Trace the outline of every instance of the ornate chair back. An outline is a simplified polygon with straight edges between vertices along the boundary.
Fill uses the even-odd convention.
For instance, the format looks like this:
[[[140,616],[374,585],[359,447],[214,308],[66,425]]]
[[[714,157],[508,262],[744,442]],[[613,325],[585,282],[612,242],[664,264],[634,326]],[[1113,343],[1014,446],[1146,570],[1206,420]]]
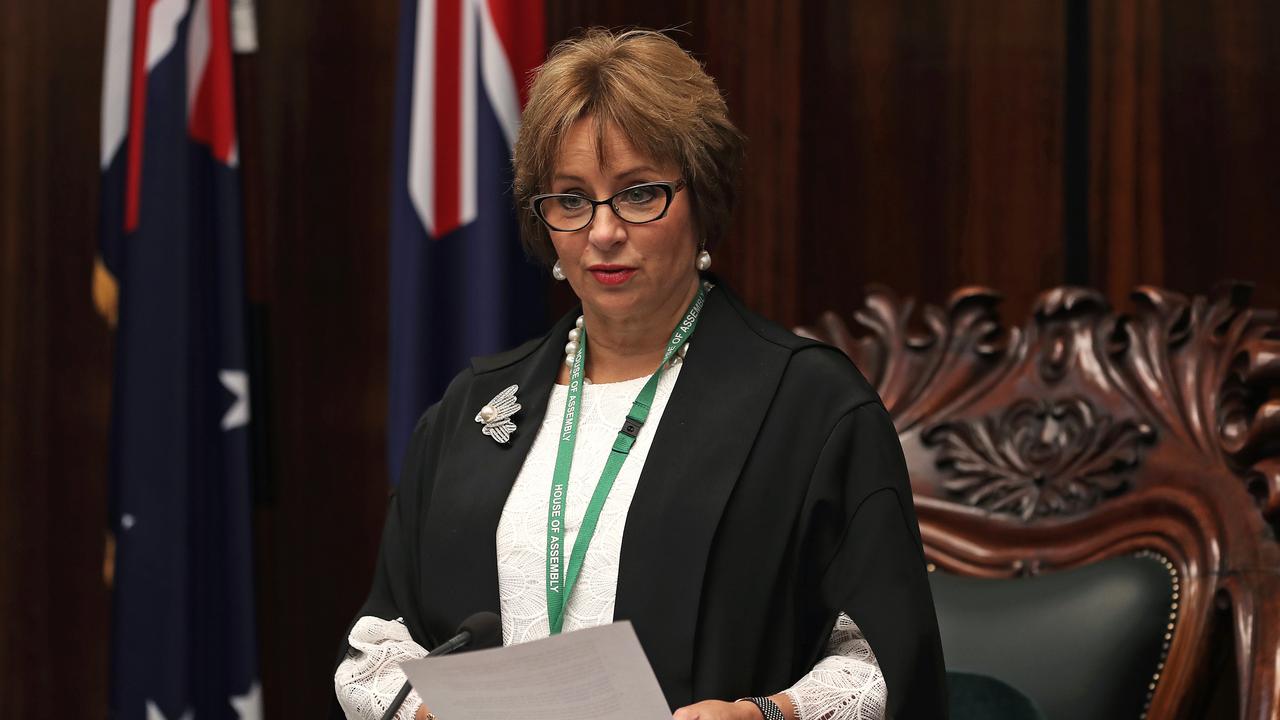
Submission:
[[[916,306],[883,288],[870,288],[865,306],[854,314],[856,332],[832,312],[799,332],[844,349],[878,390],[897,426],[910,470],[950,668],[993,674],[1033,697],[1048,717],[1196,717],[1210,701],[1211,687],[1225,681],[1242,718],[1271,718],[1280,712],[1280,545],[1280,325],[1275,312],[1250,308],[1248,287],[1229,285],[1211,297],[1189,297],[1146,286],[1135,291],[1133,313],[1116,313],[1096,291],[1065,286],[1041,294],[1028,321],[1014,328],[1000,323],[996,291],[968,287],[955,293],[945,308]]]

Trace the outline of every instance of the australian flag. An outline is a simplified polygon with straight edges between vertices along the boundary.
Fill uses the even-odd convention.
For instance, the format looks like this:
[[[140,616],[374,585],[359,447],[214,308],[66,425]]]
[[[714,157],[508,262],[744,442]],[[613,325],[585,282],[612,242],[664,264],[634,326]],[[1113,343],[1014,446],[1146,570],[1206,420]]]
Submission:
[[[110,526],[115,541],[110,717],[124,719],[257,718],[261,716],[253,616],[248,427],[250,416],[246,352],[243,253],[228,0],[109,0],[103,93],[101,167],[103,175],[101,261],[95,272],[95,298],[117,325],[112,408]]]
[[[546,47],[543,0],[401,0],[394,138],[390,251],[390,293],[388,458],[393,481],[398,478],[403,452],[418,417],[474,355],[498,352],[538,333],[545,321],[545,281],[521,251],[511,192],[511,155],[531,70],[541,62]]]

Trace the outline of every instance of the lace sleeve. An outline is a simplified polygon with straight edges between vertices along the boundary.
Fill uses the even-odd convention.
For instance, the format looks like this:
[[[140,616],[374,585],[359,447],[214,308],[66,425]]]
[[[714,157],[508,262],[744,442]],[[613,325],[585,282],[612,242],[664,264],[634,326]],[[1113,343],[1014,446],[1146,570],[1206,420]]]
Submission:
[[[336,696],[348,720],[379,720],[399,691],[407,677],[399,667],[401,662],[423,658],[429,653],[414,641],[401,620],[389,621],[370,616],[363,616],[354,624],[348,639],[350,648],[346,657],[337,668],[334,679]],[[412,720],[421,702],[416,691],[411,691],[395,716],[397,720]]]
[[[826,656],[815,665],[812,670],[785,692],[794,706],[797,720],[884,720],[887,703],[887,687],[875,656],[861,631],[848,615],[841,613],[838,617],[828,643]]]

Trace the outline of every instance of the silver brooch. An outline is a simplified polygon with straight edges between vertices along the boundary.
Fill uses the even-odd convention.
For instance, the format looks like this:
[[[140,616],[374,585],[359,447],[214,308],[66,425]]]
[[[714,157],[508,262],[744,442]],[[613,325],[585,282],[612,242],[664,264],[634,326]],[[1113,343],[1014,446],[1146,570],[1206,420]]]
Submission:
[[[522,409],[515,395],[519,385],[512,385],[500,392],[488,404],[484,405],[475,417],[475,422],[482,423],[481,433],[491,437],[499,444],[506,444],[518,427],[509,418]]]

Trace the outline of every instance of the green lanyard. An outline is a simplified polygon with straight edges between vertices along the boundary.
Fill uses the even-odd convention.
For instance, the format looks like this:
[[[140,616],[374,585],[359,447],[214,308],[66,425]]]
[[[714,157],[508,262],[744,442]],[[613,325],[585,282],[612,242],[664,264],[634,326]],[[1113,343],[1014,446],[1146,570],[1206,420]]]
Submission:
[[[567,396],[548,509],[547,539],[546,594],[551,635],[561,633],[565,605],[582,567],[602,509],[614,483],[650,411],[663,370],[694,331],[710,287],[708,283],[700,287],[684,316],[671,335],[662,362],[640,391],[617,436],[588,506],[568,566],[564,565],[563,545],[566,502],[583,389],[583,375],[587,350],[587,339],[585,327],[581,329],[577,342],[579,347],[571,367]]]

